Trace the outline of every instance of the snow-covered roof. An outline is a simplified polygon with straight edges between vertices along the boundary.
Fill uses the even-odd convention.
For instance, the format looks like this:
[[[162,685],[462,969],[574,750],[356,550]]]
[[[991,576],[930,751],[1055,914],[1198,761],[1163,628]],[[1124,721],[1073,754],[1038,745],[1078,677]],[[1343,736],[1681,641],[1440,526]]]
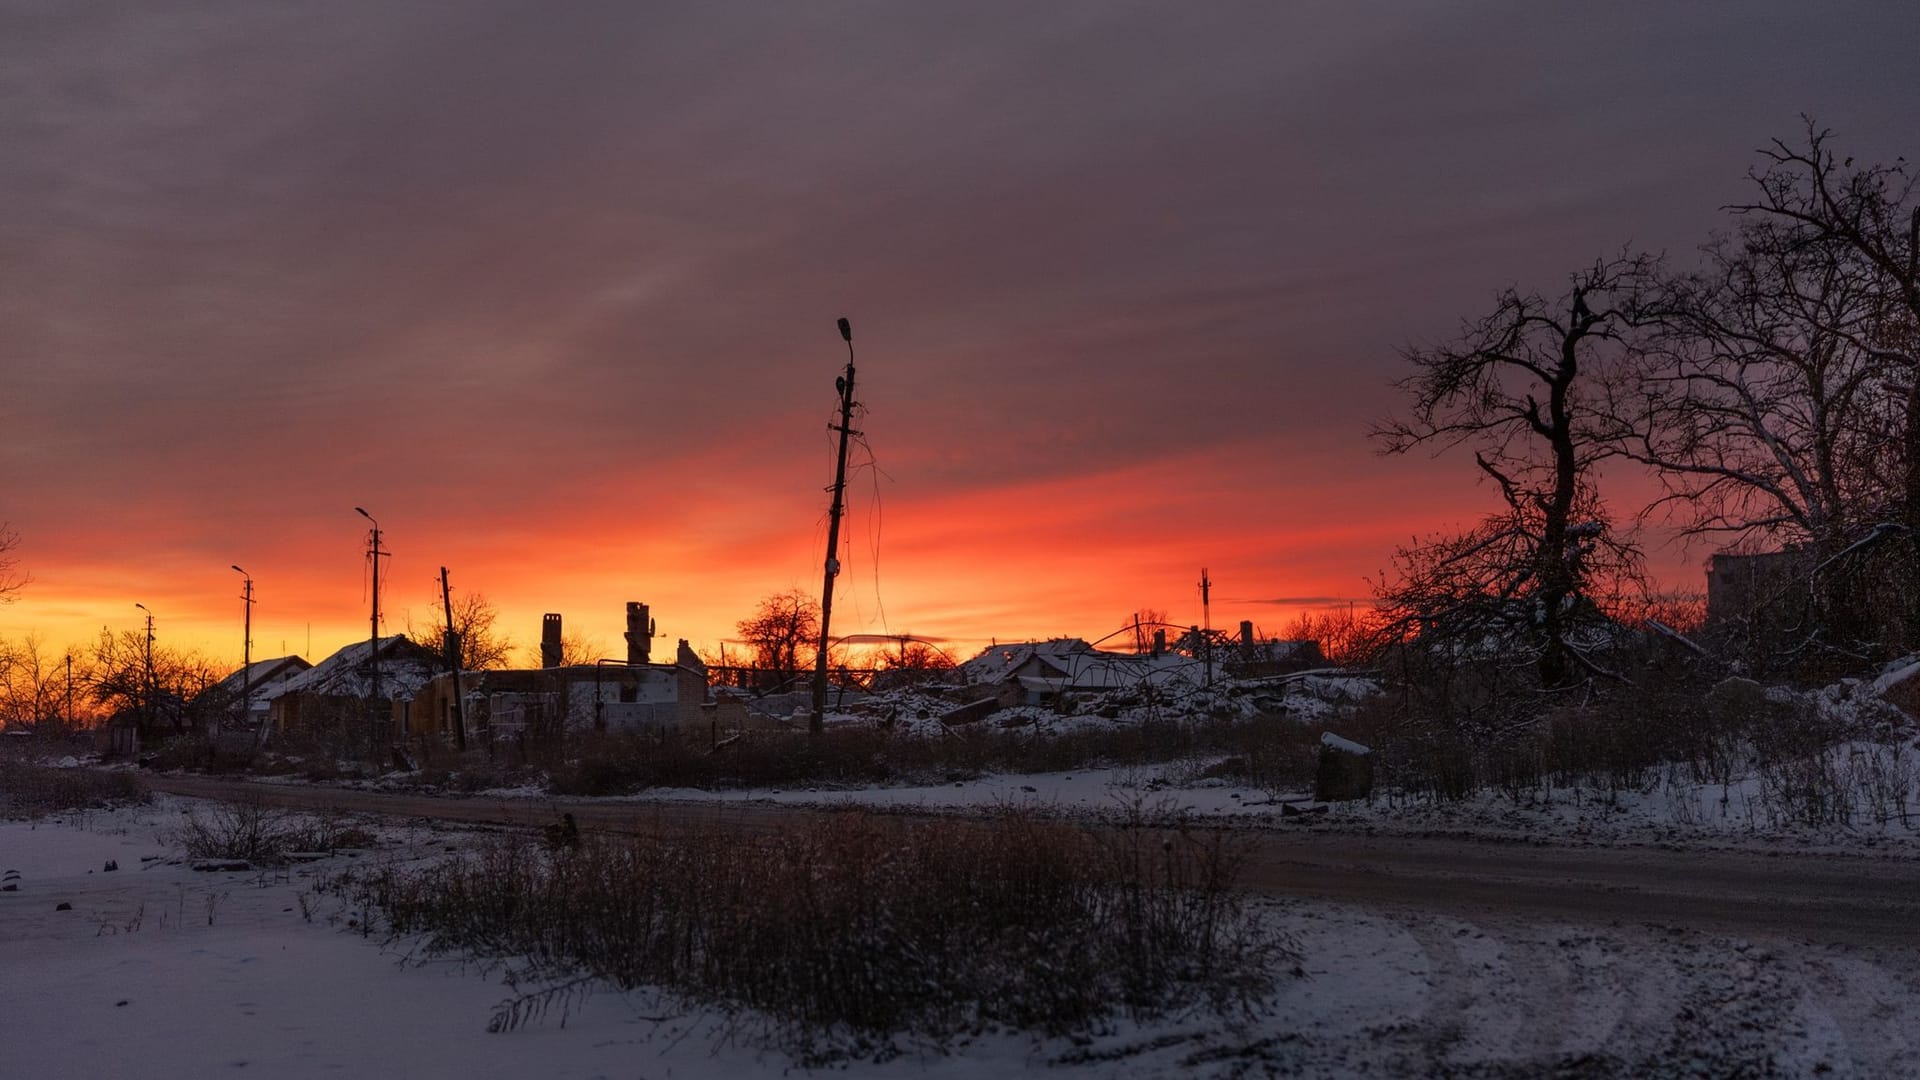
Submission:
[[[246,688],[250,689],[255,700],[264,700],[263,691],[270,687],[282,683],[311,668],[311,664],[297,654],[283,657],[257,660],[225,677],[218,685],[220,689],[237,696]]]
[[[1014,673],[1024,688],[1042,693],[1076,690],[1101,690],[1130,688],[1146,685],[1163,686],[1179,680],[1203,681],[1203,661],[1177,653],[1164,653],[1157,655],[1112,653],[1089,649],[1082,652],[1063,654],[1035,654]]]
[[[372,692],[370,656],[372,642],[359,641],[342,648],[322,661],[273,688],[265,695],[269,701],[292,692],[362,698]],[[379,639],[380,689],[383,696],[396,697],[411,695],[435,675],[439,658],[429,650],[412,642],[402,634]]]
[[[1012,675],[1013,671],[1034,656],[1055,659],[1094,651],[1091,645],[1079,638],[1060,638],[1045,641],[1012,643],[991,646],[961,665],[959,669],[968,683],[995,683],[1003,681]]]

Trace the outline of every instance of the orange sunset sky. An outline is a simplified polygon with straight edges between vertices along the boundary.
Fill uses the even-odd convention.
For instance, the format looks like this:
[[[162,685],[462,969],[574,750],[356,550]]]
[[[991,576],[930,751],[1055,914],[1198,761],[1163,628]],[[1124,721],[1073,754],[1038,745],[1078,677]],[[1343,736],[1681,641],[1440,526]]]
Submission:
[[[241,564],[256,578],[255,655],[323,655],[367,633],[363,505],[387,530],[386,631],[431,618],[440,566],[494,602],[515,642],[534,646],[544,611],[618,655],[625,601],[649,602],[663,638],[713,649],[766,593],[820,587],[841,314],[853,319],[863,405],[834,630],[921,634],[968,655],[992,639],[1106,634],[1143,606],[1198,623],[1200,567],[1212,571],[1214,625],[1279,629],[1298,612],[1362,601],[1398,543],[1470,521],[1493,505],[1467,458],[1379,459],[1365,432],[1393,408],[1400,345],[1445,338],[1507,285],[1554,290],[1567,272],[1626,245],[1684,256],[1718,226],[1757,147],[1813,112],[1865,160],[1892,158],[1920,110],[1906,5],[1733,5],[1335,4],[423,4],[344,0],[301,8],[239,3],[43,5],[8,13],[0,38],[0,510],[33,582],[0,613],[0,638],[35,634],[56,647],[139,625],[144,602],[163,641],[239,660]],[[1649,535],[1654,565],[1672,587],[1695,587],[1703,556]],[[1645,482],[1614,476],[1622,502]]]

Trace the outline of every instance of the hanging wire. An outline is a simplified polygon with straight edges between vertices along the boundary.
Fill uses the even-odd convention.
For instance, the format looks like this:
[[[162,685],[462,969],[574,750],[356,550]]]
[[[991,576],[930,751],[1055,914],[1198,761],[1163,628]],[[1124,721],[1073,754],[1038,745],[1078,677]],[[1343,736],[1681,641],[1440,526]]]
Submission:
[[[880,583],[880,549],[884,526],[884,505],[879,478],[893,479],[878,464],[876,454],[863,433],[857,441],[868,457],[861,467],[868,470],[871,484],[870,511],[868,526],[869,543],[872,565],[873,589],[882,629],[888,636],[892,636]]]

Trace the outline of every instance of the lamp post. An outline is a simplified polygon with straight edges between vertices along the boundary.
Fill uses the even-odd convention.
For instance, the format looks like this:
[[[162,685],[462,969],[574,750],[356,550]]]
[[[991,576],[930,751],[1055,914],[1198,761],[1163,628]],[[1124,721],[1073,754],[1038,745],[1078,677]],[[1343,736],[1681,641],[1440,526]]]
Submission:
[[[251,672],[251,610],[254,603],[253,580],[248,572],[235,564],[230,567],[244,577],[243,596],[243,678],[240,715],[242,723],[251,722],[250,676]]]
[[[369,656],[371,667],[371,692],[369,700],[370,753],[377,755],[380,721],[378,711],[380,696],[380,670],[378,652],[380,599],[380,558],[384,553],[381,548],[382,531],[376,518],[363,508],[356,506],[355,511],[371,523],[371,531],[369,537],[368,557],[371,563],[371,603]]]
[[[154,614],[144,603],[136,602],[134,606],[145,612],[145,642],[143,651],[146,687],[144,709],[147,725],[150,729],[154,723],[154,700],[156,696],[155,676],[153,664],[153,646],[155,641],[154,626]]]

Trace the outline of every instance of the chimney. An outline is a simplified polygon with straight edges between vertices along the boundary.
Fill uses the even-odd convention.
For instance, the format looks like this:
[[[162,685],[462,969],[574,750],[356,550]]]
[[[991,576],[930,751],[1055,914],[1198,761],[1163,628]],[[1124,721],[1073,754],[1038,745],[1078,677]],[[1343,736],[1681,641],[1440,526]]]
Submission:
[[[676,665],[704,673],[707,669],[706,665],[694,650],[692,650],[687,639],[679,639],[676,655]]]
[[[1152,656],[1157,657],[1166,651],[1166,631],[1164,627],[1154,630],[1152,650]]]
[[[624,635],[628,645],[628,666],[642,666],[650,664],[651,640],[654,635],[654,625],[648,605],[638,602],[628,602],[626,606],[626,617],[627,629]]]
[[[1243,620],[1240,624],[1240,632],[1241,642],[1244,647],[1250,650],[1255,644],[1253,623],[1249,620]]]
[[[543,616],[541,647],[542,668],[556,668],[561,666],[562,654],[562,615],[558,613],[548,613]]]

